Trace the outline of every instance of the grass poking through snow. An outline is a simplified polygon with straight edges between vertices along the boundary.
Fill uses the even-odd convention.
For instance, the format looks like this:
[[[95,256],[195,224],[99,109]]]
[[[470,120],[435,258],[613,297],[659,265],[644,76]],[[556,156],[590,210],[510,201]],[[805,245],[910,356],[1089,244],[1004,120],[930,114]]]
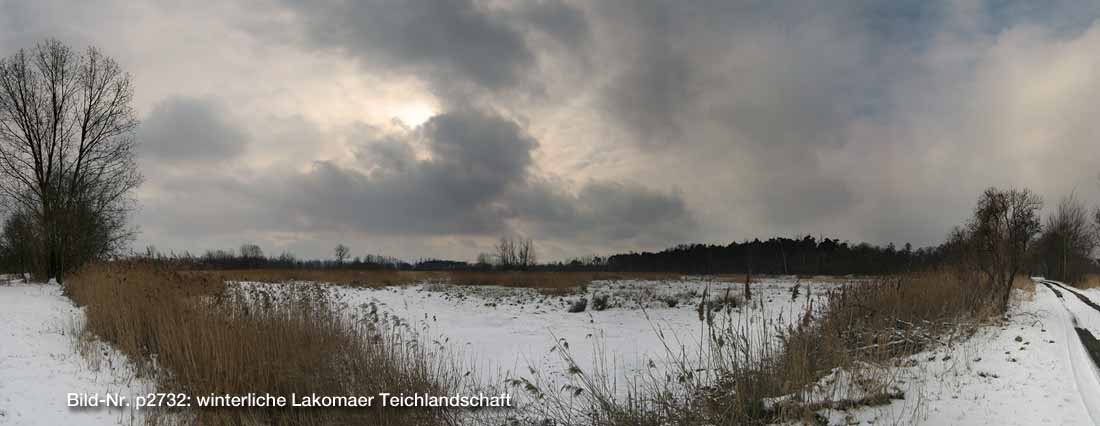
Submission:
[[[598,355],[593,371],[581,371],[564,341],[554,349],[566,363],[568,383],[556,390],[538,376],[523,381],[524,388],[541,402],[530,407],[530,421],[562,425],[761,425],[792,420],[812,424],[823,421],[818,411],[888,403],[891,399],[904,397],[896,381],[895,363],[902,357],[970,335],[979,323],[995,316],[992,310],[983,308],[981,289],[950,273],[928,273],[881,279],[831,290],[820,307],[810,304],[797,321],[787,322],[753,311],[764,307],[728,294],[702,295],[699,302],[701,345],[698,357],[664,337],[670,370],[663,375],[651,375],[630,383],[617,383]]]

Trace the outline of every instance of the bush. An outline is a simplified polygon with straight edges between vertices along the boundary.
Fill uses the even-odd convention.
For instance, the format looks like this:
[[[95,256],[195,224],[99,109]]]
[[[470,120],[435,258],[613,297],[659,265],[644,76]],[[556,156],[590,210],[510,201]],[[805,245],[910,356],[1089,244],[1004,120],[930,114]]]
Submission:
[[[606,294],[594,295],[592,299],[593,305],[593,309],[597,311],[603,311],[609,307],[609,295]]]
[[[587,298],[582,297],[575,301],[569,306],[568,311],[570,313],[577,313],[584,312],[587,307]]]

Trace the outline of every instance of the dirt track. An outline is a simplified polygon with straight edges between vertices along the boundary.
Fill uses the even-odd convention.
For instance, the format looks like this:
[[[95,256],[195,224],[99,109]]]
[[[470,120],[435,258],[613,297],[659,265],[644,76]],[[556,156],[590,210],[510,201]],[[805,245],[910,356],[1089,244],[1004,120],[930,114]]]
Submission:
[[[1097,370],[1100,371],[1100,340],[1097,339],[1088,328],[1080,326],[1076,316],[1071,312],[1074,328],[1080,341],[1084,346]],[[1085,295],[1058,282],[1044,280],[1039,282],[1055,293],[1055,295],[1064,301],[1063,291],[1072,294],[1083,304],[1100,314],[1100,305],[1098,305]]]

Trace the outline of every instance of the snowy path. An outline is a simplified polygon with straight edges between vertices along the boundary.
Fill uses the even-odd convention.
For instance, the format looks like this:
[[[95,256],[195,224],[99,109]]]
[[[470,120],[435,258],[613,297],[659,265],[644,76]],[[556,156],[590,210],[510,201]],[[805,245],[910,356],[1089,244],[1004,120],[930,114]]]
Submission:
[[[82,319],[82,312],[60,293],[60,288],[56,285],[0,283],[0,425],[95,425],[140,424],[127,409],[88,409],[77,411],[67,407],[66,397],[69,392],[101,393],[116,392],[126,395],[139,394],[139,387],[127,370],[125,360],[107,350],[110,363],[94,371],[75,350],[71,331],[75,322]]]
[[[1070,324],[1066,324],[1068,349],[1074,366],[1074,380],[1085,404],[1086,408],[1095,424],[1100,424],[1100,347],[1096,346],[1096,336],[1100,336],[1100,307],[1092,299],[1078,291],[1056,281],[1042,280],[1038,282],[1045,286],[1060,299],[1068,313]]]

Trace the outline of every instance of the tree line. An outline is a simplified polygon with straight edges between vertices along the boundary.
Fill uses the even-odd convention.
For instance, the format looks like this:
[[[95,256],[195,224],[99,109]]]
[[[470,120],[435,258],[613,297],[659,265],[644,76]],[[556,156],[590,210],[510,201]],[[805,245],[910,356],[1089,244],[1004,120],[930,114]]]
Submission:
[[[798,238],[775,237],[764,240],[757,239],[741,242],[732,242],[726,245],[687,244],[657,252],[617,254],[607,258],[600,267],[607,270],[621,271],[672,272],[707,274],[739,273],[760,274],[835,275],[858,274],[886,274],[927,269],[938,265],[943,255],[936,247],[915,249],[907,242],[900,250],[892,244],[881,246],[864,243],[853,244],[828,237],[819,239],[812,236]]]
[[[133,256],[157,262],[168,263],[179,268],[213,270],[248,269],[303,269],[410,270],[427,260],[410,263],[391,256],[369,254],[362,256],[351,256],[351,249],[343,244],[338,244],[333,251],[333,259],[302,259],[290,252],[286,251],[274,256],[266,256],[260,246],[252,243],[244,243],[237,250],[229,249],[217,249],[207,250],[199,254],[194,254],[189,251],[163,253],[154,246],[149,246],[141,253]]]
[[[1013,279],[1023,274],[1037,274],[1072,283],[1099,269],[1094,254],[1100,242],[1100,209],[1090,210],[1072,194],[1062,200],[1043,224],[1040,215],[1043,202],[1036,194],[1024,189],[1001,190],[990,188],[981,194],[970,217],[952,230],[941,245],[914,249],[908,242],[899,249],[893,244],[879,246],[866,243],[851,243],[834,238],[806,236],[798,238],[773,237],[726,244],[685,244],[657,252],[638,252],[581,258],[566,261],[538,263],[534,240],[519,238],[501,238],[490,253],[482,253],[475,262],[434,259],[425,259],[409,262],[391,256],[377,255],[351,256],[351,249],[343,244],[336,245],[331,259],[300,259],[288,251],[275,256],[266,256],[260,246],[250,243],[242,244],[238,250],[209,250],[197,256],[188,252],[162,254],[150,245],[141,256],[187,269],[241,269],[260,268],[513,271],[668,272],[691,274],[714,274],[881,275],[934,270],[955,273],[984,290],[980,292],[992,306],[1006,307]]]

